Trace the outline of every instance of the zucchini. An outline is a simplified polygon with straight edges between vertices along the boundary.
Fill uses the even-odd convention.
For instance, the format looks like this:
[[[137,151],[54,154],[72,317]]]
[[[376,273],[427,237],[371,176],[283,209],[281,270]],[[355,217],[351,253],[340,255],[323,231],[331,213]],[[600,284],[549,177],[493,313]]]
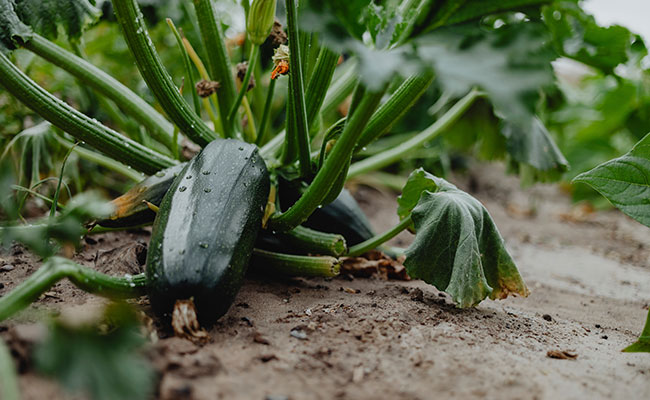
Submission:
[[[326,233],[339,234],[344,237],[347,246],[353,246],[371,238],[375,235],[373,229],[358,203],[347,189],[343,188],[338,196],[330,203],[316,209],[302,225],[305,227]],[[296,202],[301,193],[305,190],[306,184],[299,180],[289,181],[285,179],[280,179],[280,208],[284,211]]]
[[[321,208],[316,209],[311,215],[303,224],[303,226],[326,233],[336,233],[343,236],[348,246],[353,246],[371,238],[375,235],[373,229],[364,213],[361,209],[358,203],[347,189],[343,189],[335,200]]]
[[[109,228],[133,227],[150,223],[154,221],[156,214],[146,205],[145,201],[157,206],[159,206],[164,196],[172,184],[176,176],[180,174],[187,164],[186,162],[160,171],[138,183],[123,195],[112,200],[111,203],[114,207],[114,213],[107,219],[97,222],[98,225]]]
[[[147,257],[146,272],[150,300],[154,311],[160,315],[169,316],[177,301],[192,299],[201,325],[210,325],[227,311],[242,283],[258,232],[262,224],[262,220],[270,189],[269,174],[256,146],[236,140],[227,139],[212,142],[190,161],[186,167],[176,179],[163,199],[153,226],[152,236]]]

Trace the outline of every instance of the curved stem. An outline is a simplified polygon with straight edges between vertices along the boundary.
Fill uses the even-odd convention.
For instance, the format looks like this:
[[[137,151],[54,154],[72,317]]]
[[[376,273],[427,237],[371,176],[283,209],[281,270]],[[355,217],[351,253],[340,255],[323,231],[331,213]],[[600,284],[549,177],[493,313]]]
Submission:
[[[353,149],[362,131],[362,128],[367,122],[379,103],[383,94],[383,90],[378,92],[368,92],[361,101],[356,111],[347,122],[341,135],[332,149],[329,156],[306,191],[297,202],[284,213],[276,215],[270,219],[269,226],[272,230],[283,231],[291,230],[306,220],[330,193],[332,184],[340,175],[345,173],[344,169],[348,166]]]
[[[412,224],[411,214],[409,216],[403,219],[398,225],[381,234],[375,236],[350,248],[347,256],[352,257],[357,257],[377,247],[383,243],[391,239],[408,227]]]
[[[292,126],[295,130],[295,137],[297,146],[300,171],[302,177],[308,177],[311,173],[310,146],[310,140],[305,100],[304,91],[303,71],[298,26],[298,9],[297,0],[287,0],[285,3],[286,8],[287,26],[289,39],[290,57],[290,63],[289,78],[291,81],[291,90],[289,94],[292,98],[293,111],[291,115],[294,121]]]
[[[132,167],[137,170],[148,174],[152,174],[161,169],[174,165],[175,161],[128,138],[116,132],[83,114],[57,98],[42,88],[16,67],[4,54],[0,53],[0,85],[19,100],[55,126],[70,134],[77,139],[85,142],[107,155]]]
[[[68,259],[57,257],[51,257],[34,273],[11,291],[0,298],[0,322],[25,308],[55,284],[63,278],[67,278],[77,287],[87,292],[110,298],[132,298],[144,295],[146,280],[144,274],[121,277],[112,277],[98,272],[90,268],[82,266]]]
[[[149,36],[143,17],[136,0],[113,0],[112,3],[118,22],[122,28],[123,34],[131,53],[135,58],[139,70],[145,81],[162,107],[170,118],[186,136],[203,147],[216,138],[216,135],[191,108],[179,93],[171,77],[163,65]]]
[[[207,54],[207,62],[211,77],[220,82],[218,101],[225,137],[235,137],[233,125],[227,122],[227,114],[231,109],[235,99],[236,93],[236,89],[222,29],[221,24],[217,19],[210,0],[194,0],[195,9],[201,34],[205,48],[208,49]]]
[[[269,84],[263,112],[261,122],[259,126],[257,139],[255,143],[259,146],[263,145],[266,142],[264,142],[266,134],[267,126],[269,124],[271,108],[273,101],[275,87],[276,83],[276,79],[272,79]]]
[[[481,94],[478,90],[473,90],[461,99],[433,124],[409,140],[393,148],[355,163],[351,166],[347,175],[348,179],[368,172],[378,170],[398,161],[410,152],[435,138],[442,133],[460,118],[464,113]]]
[[[340,262],[337,258],[326,256],[308,256],[292,255],[273,252],[258,249],[254,249],[252,255],[251,266],[261,272],[294,276],[319,277],[333,277],[338,275],[340,270]]]
[[[25,48],[63,69],[82,82],[113,101],[147,129],[153,138],[170,148],[173,126],[156,110],[132,91],[110,75],[81,58],[67,51],[39,35],[34,33],[31,39],[23,44]]]
[[[228,121],[235,123],[240,106],[248,90],[248,85],[258,57],[259,49],[259,45],[252,44],[251,49],[248,60],[248,64],[245,75],[241,84],[239,92],[229,112],[228,117]]]

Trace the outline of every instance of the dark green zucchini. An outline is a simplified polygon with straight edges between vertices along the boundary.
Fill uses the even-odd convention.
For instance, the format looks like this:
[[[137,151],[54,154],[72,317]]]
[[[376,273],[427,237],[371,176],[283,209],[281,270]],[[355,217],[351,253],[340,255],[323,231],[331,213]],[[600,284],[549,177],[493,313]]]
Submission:
[[[110,217],[97,223],[98,225],[109,228],[132,227],[150,223],[154,221],[156,215],[143,201],[159,206],[164,196],[173,182],[175,177],[180,174],[187,164],[186,162],[163,170],[145,179],[137,184],[123,195],[112,200],[111,203],[114,207],[114,212]]]
[[[325,205],[321,208],[316,209],[312,214],[302,225],[321,232],[339,234],[343,236],[348,246],[352,246],[362,242],[374,236],[373,228],[357,202],[347,189],[344,188],[336,198],[330,203]],[[293,181],[289,181],[281,179],[279,192],[281,209],[284,211],[296,202],[301,193],[305,190],[306,184],[297,180]]]
[[[242,283],[258,232],[261,226],[263,215],[269,192],[269,174],[256,146],[236,140],[227,139],[212,142],[190,161],[188,165],[176,179],[163,199],[154,223],[147,259],[146,273],[151,303],[157,314],[167,315],[171,312],[177,300],[193,299],[199,322],[208,326],[227,311]]]

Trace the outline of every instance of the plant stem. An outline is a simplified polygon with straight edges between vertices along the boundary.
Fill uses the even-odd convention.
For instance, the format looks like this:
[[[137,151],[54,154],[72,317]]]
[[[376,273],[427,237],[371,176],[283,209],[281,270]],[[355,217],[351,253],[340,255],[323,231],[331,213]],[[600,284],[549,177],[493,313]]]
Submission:
[[[184,45],[183,40],[174,23],[170,18],[167,18],[166,21],[170,29],[176,38],[177,44],[182,55],[186,76],[186,80],[189,81],[195,112],[199,116],[201,115],[200,100],[194,86],[196,82],[190,60],[187,50]],[[178,135],[178,132],[174,130],[174,134]],[[215,125],[215,129],[217,128]]]
[[[73,143],[57,135],[53,135],[59,143],[67,149],[75,148],[72,150],[83,159],[97,164],[108,169],[118,173],[134,181],[138,182],[144,179],[146,176],[138,172],[127,166],[101,154],[86,148],[78,146],[75,147]]]
[[[273,101],[275,87],[276,83],[276,79],[269,80],[270,81],[264,106],[261,122],[258,129],[256,144],[259,146],[264,145],[267,127],[268,123],[269,124],[271,108]]]
[[[10,352],[3,340],[0,337],[0,398],[7,400],[21,400],[20,392],[18,384],[18,380],[14,363]]]
[[[163,65],[152,42],[146,27],[143,16],[139,8],[136,0],[113,0],[112,4],[118,21],[122,29],[123,34],[131,53],[135,57],[138,68],[145,81],[154,94],[157,100],[170,118],[186,136],[203,147],[216,138],[216,135],[190,107],[185,100],[179,93],[171,77]]]
[[[472,104],[474,100],[481,96],[480,92],[476,90],[472,90],[466,96],[461,99],[433,124],[409,140],[397,146],[376,155],[355,163],[350,168],[348,174],[348,178],[354,177],[368,172],[378,170],[391,164],[398,161],[410,152],[435,138],[456,122]]]
[[[310,148],[310,140],[305,100],[304,91],[303,71],[298,26],[298,9],[297,0],[286,0],[285,4],[286,8],[287,27],[289,39],[290,57],[290,63],[289,78],[291,81],[291,91],[288,95],[293,97],[293,110],[292,115],[296,134],[300,172],[302,177],[308,177],[311,173]]]
[[[19,100],[54,125],[70,134],[80,141],[84,141],[109,156],[147,174],[152,174],[161,169],[174,165],[175,161],[120,134],[81,113],[43,89],[15,66],[5,54],[0,54],[0,85]]]
[[[52,202],[52,206],[50,210],[49,217],[50,221],[54,219],[56,214],[56,210],[57,210],[61,187],[63,180],[63,176],[66,163],[70,155],[74,149],[79,143],[75,143],[72,147],[68,149],[63,159],[59,177],[56,189],[53,198]]]
[[[356,65],[354,60],[348,60],[338,69],[344,69],[340,76],[334,76],[332,85],[329,87],[322,106],[321,110],[323,114],[328,114],[334,111],[345,99],[353,91],[356,84]]]
[[[411,109],[417,100],[421,97],[432,82],[434,77],[433,73],[429,72],[425,72],[412,76],[405,80],[395,92],[391,96],[386,103],[381,105],[368,123],[357,145],[356,151],[360,150],[376,139],[384,134]]]
[[[368,92],[360,103],[357,110],[346,123],[343,131],[320,170],[306,191],[297,202],[284,213],[277,214],[270,219],[269,226],[272,230],[281,231],[291,230],[306,220],[328,195],[331,190],[331,185],[341,174],[345,174],[344,170],[348,165],[355,145],[362,131],[362,127],[366,124],[379,103],[383,94],[383,90],[376,92]]]
[[[333,277],[338,275],[340,270],[340,262],[337,258],[326,256],[308,256],[292,255],[273,252],[257,249],[253,249],[251,264],[257,271],[268,273],[278,273],[293,276],[320,277]]]
[[[187,38],[182,37],[183,44],[191,60],[194,64],[202,79],[210,82],[211,79],[203,63]],[[223,135],[224,129],[222,122],[224,119],[220,119],[215,116],[209,98],[203,98],[202,100],[205,109],[213,123],[215,128],[221,127],[221,132]],[[210,97],[216,106],[220,113],[218,101],[216,94],[212,94]],[[196,88],[191,89],[196,93]]]
[[[236,98],[229,112],[228,117],[228,121],[234,124],[236,120],[240,105],[246,94],[248,90],[248,85],[255,66],[259,51],[259,45],[251,44],[251,49],[248,60],[248,64],[245,75],[241,84],[240,89]]]
[[[311,126],[318,114],[322,106],[332,79],[339,58],[339,54],[323,46],[320,50],[312,75],[307,88],[306,94],[307,120],[309,125]]]
[[[81,58],[67,51],[39,35],[34,33],[29,41],[22,44],[25,48],[63,69],[85,84],[91,87],[101,94],[112,100],[137,121],[141,123],[150,132],[151,136],[169,148],[171,144],[172,125],[157,111],[145,101],[113,77]]]
[[[411,214],[405,218],[398,224],[394,227],[383,233],[375,236],[350,248],[347,256],[352,257],[357,257],[375,248],[394,237],[412,224]]]
[[[235,137],[235,133],[232,124],[228,123],[227,118],[228,113],[232,108],[235,99],[236,89],[222,29],[221,24],[217,19],[210,0],[194,0],[195,7],[201,34],[204,45],[209,51],[206,52],[208,65],[212,78],[220,82],[220,86],[218,98],[220,112],[225,136],[228,137]]]
[[[291,249],[290,252],[309,253],[332,256],[338,257],[346,253],[347,249],[345,238],[341,235],[321,232],[301,226],[298,226],[291,231],[285,232],[272,233],[268,231],[258,237],[258,243],[267,243],[271,246],[275,246],[280,249],[285,248]],[[275,247],[270,247],[272,251]]]
[[[77,287],[87,292],[110,298],[132,298],[144,295],[144,290],[146,286],[146,278],[143,274],[121,277],[112,277],[98,272],[90,268],[78,264],[68,259],[57,257],[51,257],[35,272],[11,291],[0,298],[0,321],[5,320],[29,305],[61,279],[67,278]]]

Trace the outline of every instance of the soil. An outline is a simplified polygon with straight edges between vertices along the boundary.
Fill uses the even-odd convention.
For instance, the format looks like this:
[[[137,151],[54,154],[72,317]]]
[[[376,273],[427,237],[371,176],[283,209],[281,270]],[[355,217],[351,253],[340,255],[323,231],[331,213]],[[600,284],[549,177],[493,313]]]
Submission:
[[[508,399],[650,399],[650,355],[621,353],[621,349],[635,340],[644,324],[650,298],[650,236],[647,229],[616,211],[594,212],[585,206],[573,205],[557,186],[538,185],[525,190],[499,167],[480,165],[451,180],[483,202],[494,218],[531,291],[530,297],[484,302],[474,309],[456,309],[445,294],[422,282],[343,276],[332,279],[277,279],[249,276],[230,311],[209,332],[211,342],[201,346],[169,335],[166,330],[154,331],[147,353],[159,375],[155,398],[164,399],[369,399],[491,398]],[[24,399],[62,399],[66,396],[56,383],[36,375],[29,361],[29,341],[39,336],[36,321],[47,309],[72,313],[94,309],[105,300],[85,294],[67,282],[60,282],[20,316],[0,325],[1,336],[8,341],[21,371],[20,384]],[[80,262],[113,274],[136,273],[141,270],[149,232],[143,230],[92,236],[75,257]],[[396,223],[394,193],[361,187],[352,188],[378,232]],[[17,246],[8,254],[0,255],[0,266],[11,265],[14,269],[0,272],[3,295],[39,267],[39,261]],[[405,232],[392,241],[392,245],[407,246],[412,236]],[[146,300],[138,302],[146,312]]]

